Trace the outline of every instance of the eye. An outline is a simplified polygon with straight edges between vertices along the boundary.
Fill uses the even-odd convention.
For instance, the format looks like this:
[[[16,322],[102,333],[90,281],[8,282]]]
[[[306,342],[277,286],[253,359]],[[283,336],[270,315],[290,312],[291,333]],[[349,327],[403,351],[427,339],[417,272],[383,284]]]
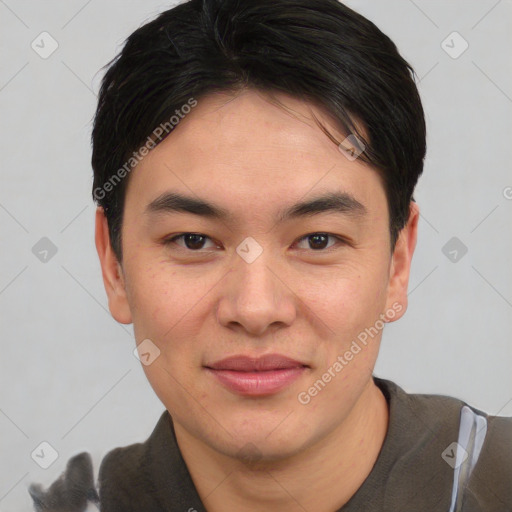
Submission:
[[[330,252],[325,249],[330,249],[337,244],[341,244],[345,245],[347,242],[339,236],[328,233],[320,232],[316,233],[311,233],[300,238],[297,243],[298,249],[312,250],[318,252]],[[219,246],[215,243],[206,235],[199,233],[185,232],[164,240],[164,245],[168,246],[173,244],[179,246],[192,252],[198,252],[209,247],[204,245],[208,240],[212,245],[208,248],[218,248]],[[300,244],[305,242],[309,243],[307,247],[300,247]],[[329,244],[329,239],[333,242]]]
[[[342,238],[332,234],[328,233],[318,232],[320,233],[313,233],[306,235],[299,240],[299,243],[303,241],[307,241],[309,246],[304,249],[311,249],[315,251],[321,251],[326,249],[330,249],[337,242],[342,244],[346,243]],[[329,237],[335,241],[330,245],[328,245]]]
[[[204,245],[206,240],[212,240],[207,236],[200,233],[190,233],[182,233],[165,240],[163,244],[168,245],[175,244],[190,250],[193,251],[198,251],[205,248]],[[182,240],[184,243],[184,245],[176,242],[178,240]],[[217,245],[213,244],[213,247],[217,247]]]

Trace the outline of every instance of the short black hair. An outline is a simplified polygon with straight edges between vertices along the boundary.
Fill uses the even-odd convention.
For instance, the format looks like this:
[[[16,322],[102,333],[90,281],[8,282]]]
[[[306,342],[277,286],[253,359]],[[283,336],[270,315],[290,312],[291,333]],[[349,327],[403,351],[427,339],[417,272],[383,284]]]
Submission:
[[[202,97],[215,92],[235,92],[250,88],[267,93],[279,92],[326,109],[344,134],[359,142],[364,151],[359,157],[378,171],[383,180],[389,209],[391,249],[395,246],[399,233],[408,220],[410,203],[418,178],[422,172],[426,148],[426,129],[423,109],[415,81],[414,70],[399,53],[395,44],[370,21],[336,0],[190,0],[164,12],[132,33],[127,39],[121,52],[109,63],[100,88],[92,135],[93,198],[104,210],[107,218],[111,243],[117,259],[122,262],[121,231],[127,176],[138,160],[143,143],[150,149],[167,136],[186,110]],[[322,128],[334,142],[339,143],[335,138]]]

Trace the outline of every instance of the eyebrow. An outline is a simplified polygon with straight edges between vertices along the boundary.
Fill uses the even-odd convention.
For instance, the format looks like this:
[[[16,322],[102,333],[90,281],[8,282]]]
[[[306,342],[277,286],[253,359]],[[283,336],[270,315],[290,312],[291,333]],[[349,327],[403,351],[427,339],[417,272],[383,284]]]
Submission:
[[[365,206],[347,192],[329,192],[297,203],[279,211],[276,217],[277,223],[297,218],[328,213],[334,213],[358,217],[364,216],[367,212]],[[217,220],[229,221],[233,219],[233,215],[227,209],[201,199],[174,192],[166,192],[157,197],[146,206],[144,214],[155,215],[174,213],[187,213]]]

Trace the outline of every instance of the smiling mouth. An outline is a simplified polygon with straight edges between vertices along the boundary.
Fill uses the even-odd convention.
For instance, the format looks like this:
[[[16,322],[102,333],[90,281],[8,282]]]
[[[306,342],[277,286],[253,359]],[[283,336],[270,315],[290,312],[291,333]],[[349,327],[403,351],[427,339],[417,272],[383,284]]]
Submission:
[[[212,375],[227,389],[237,394],[251,396],[262,396],[275,394],[287,387],[298,378],[310,367],[306,364],[279,354],[270,354],[257,358],[242,355],[229,357],[203,367]]]

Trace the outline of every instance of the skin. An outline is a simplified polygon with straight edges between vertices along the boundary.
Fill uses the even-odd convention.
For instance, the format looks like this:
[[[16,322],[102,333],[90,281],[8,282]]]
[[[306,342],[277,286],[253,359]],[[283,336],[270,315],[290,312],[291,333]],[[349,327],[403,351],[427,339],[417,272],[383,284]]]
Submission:
[[[347,349],[362,331],[395,307],[394,322],[406,312],[409,271],[417,237],[418,207],[411,203],[409,220],[391,253],[387,201],[379,173],[358,159],[350,161],[313,121],[312,113],[341,141],[344,137],[326,111],[279,93],[276,97],[293,113],[278,106],[261,93],[247,89],[238,95],[214,94],[202,99],[168,136],[141,161],[129,177],[122,230],[124,262],[118,263],[110,245],[106,220],[101,207],[96,212],[96,242],[111,313],[119,323],[133,323],[137,344],[148,337],[161,351],[153,363],[143,368],[151,385],[173,418],[178,444],[203,503],[209,511],[303,511],[332,512],[347,502],[370,473],[386,437],[389,410],[384,396],[372,379],[382,330],[306,405],[297,400],[298,393],[308,390]],[[246,397],[226,389],[202,366],[235,354],[256,356],[278,352],[310,366],[293,384],[270,396]],[[349,193],[366,208],[364,216],[330,212],[276,223],[275,214],[289,205],[328,191]],[[223,222],[188,213],[145,214],[147,205],[164,192],[172,190],[211,202],[228,209],[233,217]],[[235,252],[240,243],[250,235],[264,250],[256,260],[249,264]],[[165,246],[164,239],[187,232],[207,235],[201,249],[188,248],[183,238]],[[346,240],[346,244],[331,237],[316,251],[311,233],[330,233]]]

